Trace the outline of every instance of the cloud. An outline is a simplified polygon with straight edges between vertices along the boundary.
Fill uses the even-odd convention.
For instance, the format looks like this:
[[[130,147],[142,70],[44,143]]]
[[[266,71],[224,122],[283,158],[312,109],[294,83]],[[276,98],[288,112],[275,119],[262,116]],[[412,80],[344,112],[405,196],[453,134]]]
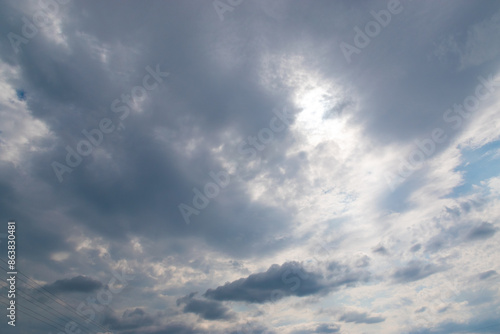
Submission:
[[[352,286],[359,282],[368,280],[369,275],[366,271],[356,270],[352,270],[347,266],[333,262],[328,265],[324,274],[312,272],[308,272],[302,265],[297,262],[287,262],[282,265],[273,264],[266,272],[253,274],[245,278],[241,278],[235,281],[227,283],[214,289],[209,289],[205,292],[204,296],[211,299],[221,300],[244,301],[254,303],[263,303],[271,301],[275,301],[287,296],[296,296],[300,297],[312,295],[321,295],[341,286]]]
[[[264,325],[260,323],[253,321],[247,321],[246,323],[239,325],[234,328],[230,329],[228,332],[224,330],[224,333],[235,334],[275,334],[276,332]]]
[[[51,284],[45,285],[44,288],[54,293],[59,293],[76,292],[87,293],[95,291],[103,287],[103,284],[99,281],[86,276],[81,275],[68,279],[58,280]]]
[[[489,278],[493,276],[498,275],[498,273],[494,270],[490,270],[479,274],[479,279],[482,280]]]
[[[486,318],[481,319],[474,319],[469,321],[461,322],[457,322],[451,321],[439,323],[439,324],[430,328],[419,328],[409,332],[409,334],[437,334],[460,333],[490,333],[495,334],[499,332],[500,327],[500,323],[497,318]]]
[[[340,316],[339,320],[342,321],[346,322],[361,323],[370,324],[379,323],[385,321],[385,318],[380,316],[374,317],[369,316],[366,312],[361,313],[353,311],[352,311],[350,312],[344,313],[344,314]]]
[[[378,253],[383,255],[387,255],[388,253],[388,251],[384,246],[380,245],[373,249],[373,250],[374,253]]]
[[[365,268],[363,267],[368,267],[370,264],[371,258],[366,255],[365,255],[360,258],[356,260],[355,265],[356,267]]]
[[[421,244],[416,244],[410,248],[411,253],[412,252],[416,252],[420,250],[421,248]]]
[[[492,37],[500,34],[500,13],[495,13],[490,17],[473,25],[468,28],[465,36],[447,36],[436,49],[434,53],[437,57],[443,61],[448,61],[455,60],[458,64],[458,69],[462,70],[473,66],[477,66],[497,58],[500,53],[500,48],[493,43],[485,42]]]
[[[338,325],[330,324],[321,324],[317,326],[315,330],[315,333],[336,333],[340,331],[340,327]]]
[[[210,332],[201,328],[198,328],[190,324],[185,323],[181,322],[172,322],[165,325],[159,326],[158,328],[148,329],[142,330],[141,333],[148,334],[191,334],[198,333],[202,334],[206,333],[206,334],[210,333]],[[138,332],[132,330],[130,331],[125,331],[119,334],[133,334]]]
[[[196,293],[192,293],[188,295],[177,300],[177,306],[184,304],[183,311],[197,314],[201,317],[208,320],[230,320],[235,319],[235,315],[226,307],[221,303],[217,301],[201,299],[194,298]]]
[[[226,284],[215,289],[208,289],[203,296],[217,300],[222,300],[245,301],[255,303],[263,303],[277,300],[289,295],[304,296],[321,293],[327,291],[329,286],[324,283],[321,275],[305,271],[303,267],[297,262],[288,262],[281,265],[273,264],[266,272],[257,273]]]
[[[466,240],[473,241],[478,240],[482,240],[487,239],[491,237],[496,233],[498,229],[492,224],[490,223],[484,222],[480,224],[480,225],[473,228],[470,231],[466,236]]]
[[[132,310],[125,310],[121,317],[116,316],[113,311],[106,314],[103,320],[103,325],[113,330],[118,330],[122,331],[127,330],[135,330],[140,328],[147,327],[152,325],[159,320],[158,317],[159,316],[155,317],[148,314],[141,308],[136,308]]]
[[[325,323],[321,323],[319,324],[307,324],[309,325],[296,326],[300,328],[298,329],[294,329],[289,333],[294,334],[299,334],[320,333],[339,333],[340,331],[340,326],[336,325],[337,324]]]
[[[445,270],[445,267],[434,265],[436,264],[421,262],[423,261],[411,260],[407,265],[402,268],[396,270],[392,276],[395,281],[399,283],[405,283],[419,280],[427,277],[438,272]]]
[[[219,20],[211,1],[157,1],[147,6],[130,0],[123,7],[107,2],[49,1],[61,5],[48,24],[16,54],[5,34],[0,49],[0,222],[15,218],[19,223],[19,244],[32,245],[22,249],[23,266],[37,279],[71,302],[72,292],[104,291],[114,268],[125,268],[137,277],[113,299],[107,322],[118,333],[230,333],[239,321],[261,321],[266,326],[253,326],[253,333],[337,330],[327,317],[317,317],[317,309],[341,303],[348,307],[358,303],[372,303],[380,315],[389,319],[375,327],[349,322],[349,332],[374,332],[401,333],[415,311],[424,306],[434,311],[445,305],[431,305],[435,291],[446,285],[444,275],[436,275],[445,259],[452,269],[445,273],[474,285],[464,302],[442,314],[435,312],[436,321],[449,317],[450,321],[499,309],[486,290],[498,276],[483,271],[495,268],[498,255],[497,211],[498,179],[495,188],[482,185],[484,173],[498,173],[498,166],[472,163],[467,171],[456,167],[471,162],[458,148],[465,143],[484,143],[498,135],[498,105],[487,100],[454,132],[442,113],[474,92],[478,78],[493,75],[500,63],[497,39],[500,3],[401,1],[403,9],[375,39],[367,34],[369,42],[347,67],[338,44],[364,40],[354,29],[376,28],[377,21],[370,12],[383,13],[386,3],[359,1],[245,1]],[[408,158],[434,127],[442,127],[448,137],[397,192],[390,193],[383,175],[398,160]],[[104,117],[125,127],[108,134],[60,184],[50,164],[55,161],[66,164],[67,146],[76,150],[88,131],[97,128]],[[25,20],[34,21],[34,13],[53,10],[37,1],[2,1],[0,7],[0,31],[22,34],[30,30]],[[224,170],[231,174],[231,182],[185,225],[178,207],[181,202],[193,206],[194,188],[203,193],[212,173]],[[457,73],[428,57],[439,37],[451,35],[460,63],[469,69]],[[147,66],[156,67],[171,74],[155,89],[140,97]],[[273,109],[285,107],[294,114],[280,132],[268,129],[285,124],[273,121]],[[27,317],[18,325],[21,333],[49,332]],[[266,314],[267,303],[280,300],[284,303],[298,302]],[[465,196],[452,190],[461,183],[472,186]],[[425,290],[413,290],[414,282],[425,277]],[[455,204],[460,208],[456,216],[445,208]],[[241,142],[247,153],[255,152],[255,160],[240,152]],[[484,116],[485,125],[467,127]],[[70,279],[84,272],[89,281]],[[383,277],[401,284],[386,286]],[[249,141],[268,142],[261,149]],[[486,115],[482,108],[491,103],[492,111]],[[465,131],[467,141],[456,142]],[[206,294],[190,296],[192,290]],[[460,268],[470,268],[471,277]],[[315,246],[329,247],[326,253]]]
[[[496,298],[496,292],[486,288],[481,289],[470,289],[464,292],[460,295],[461,299],[466,300],[468,306],[475,306],[493,302]]]
[[[480,240],[485,240],[493,236],[497,232],[498,228],[491,223],[483,222],[471,228],[470,227],[470,223],[466,221],[458,222],[447,228],[441,228],[440,232],[428,240],[425,246],[425,251],[433,253],[443,249],[452,247],[464,242],[470,242]],[[455,212],[458,217],[462,216],[460,212]]]

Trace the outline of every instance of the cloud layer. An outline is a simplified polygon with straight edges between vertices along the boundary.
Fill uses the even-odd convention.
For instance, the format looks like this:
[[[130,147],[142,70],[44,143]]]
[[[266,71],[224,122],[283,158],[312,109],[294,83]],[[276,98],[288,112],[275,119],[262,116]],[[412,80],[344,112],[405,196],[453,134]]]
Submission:
[[[74,328],[102,333],[396,333],[497,332],[499,252],[500,160],[500,50],[498,46],[500,3],[484,1],[376,1],[372,2],[332,1],[149,1],[24,1],[7,0],[0,4],[0,249],[7,245],[7,221],[16,220],[19,308],[18,332],[29,334]],[[13,333],[13,327],[1,322],[0,332]],[[8,287],[2,284],[0,296],[7,296]],[[0,262],[3,271],[9,263]]]

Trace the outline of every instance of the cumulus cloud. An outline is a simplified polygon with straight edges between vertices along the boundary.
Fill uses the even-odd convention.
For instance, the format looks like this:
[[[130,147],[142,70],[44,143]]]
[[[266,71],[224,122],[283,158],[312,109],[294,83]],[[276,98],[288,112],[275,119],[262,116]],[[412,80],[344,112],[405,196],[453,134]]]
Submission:
[[[97,290],[103,287],[103,285],[101,282],[90,277],[80,275],[69,279],[64,279],[58,280],[53,283],[45,285],[44,288],[49,291],[55,293],[63,293],[74,292],[89,293]]]
[[[197,314],[201,317],[208,320],[230,320],[235,318],[235,315],[226,307],[222,303],[215,301],[211,300],[199,299],[194,297],[196,293],[192,293],[188,295],[177,300],[177,305],[184,305],[183,311]]]
[[[351,270],[348,266],[342,265],[335,262],[329,264],[326,269],[325,275],[317,272],[310,272],[304,269],[302,265],[296,262],[287,262],[282,265],[273,264],[266,272],[253,274],[245,278],[241,278],[235,281],[227,283],[214,289],[208,289],[204,294],[205,297],[217,300],[221,300],[244,301],[254,303],[263,303],[273,301],[273,302],[288,296],[294,296],[303,297],[311,295],[323,295],[337,288],[344,286],[352,286],[360,282],[366,281],[370,278],[368,272]]]

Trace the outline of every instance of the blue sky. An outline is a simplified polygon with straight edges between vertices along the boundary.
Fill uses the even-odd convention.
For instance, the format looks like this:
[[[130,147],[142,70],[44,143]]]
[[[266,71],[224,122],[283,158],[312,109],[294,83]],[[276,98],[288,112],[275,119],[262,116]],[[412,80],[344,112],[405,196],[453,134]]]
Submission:
[[[0,5],[0,244],[0,259],[6,260],[7,221],[15,219],[17,226],[19,282],[17,327],[0,322],[1,333],[81,332],[125,334],[196,333],[496,333],[500,331],[499,247],[500,162],[500,3],[493,1],[290,1],[285,0],[91,1],[6,1]],[[5,282],[0,285],[2,309],[8,303]]]

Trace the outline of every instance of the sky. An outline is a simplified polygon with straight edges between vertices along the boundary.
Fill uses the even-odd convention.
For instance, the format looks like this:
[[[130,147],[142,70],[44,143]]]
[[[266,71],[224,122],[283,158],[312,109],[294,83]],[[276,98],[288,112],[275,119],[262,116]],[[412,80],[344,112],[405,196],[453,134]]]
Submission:
[[[339,333],[348,334],[500,333],[500,300],[500,2],[483,0],[298,1],[286,0],[80,1],[72,0],[2,0],[0,6],[0,248],[2,333],[93,333],[98,334],[253,333]],[[8,251],[8,221],[16,221],[16,326],[8,325]]]

